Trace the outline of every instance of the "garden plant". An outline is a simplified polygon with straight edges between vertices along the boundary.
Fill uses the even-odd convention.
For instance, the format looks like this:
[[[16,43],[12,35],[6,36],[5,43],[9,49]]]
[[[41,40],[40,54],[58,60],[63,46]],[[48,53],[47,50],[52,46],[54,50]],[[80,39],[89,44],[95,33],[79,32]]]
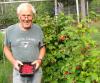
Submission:
[[[47,15],[43,17],[45,17],[46,18],[40,17],[38,18],[37,23],[39,23],[43,28],[45,36],[45,40],[46,46],[47,51],[46,56],[43,61],[43,67],[44,79],[44,83],[99,83],[100,81],[100,74],[99,76],[100,70],[99,72],[100,66],[100,58],[99,56],[100,52],[96,50],[96,41],[93,40],[91,34],[96,31],[92,26],[89,26],[89,23],[91,23],[91,20],[89,19],[84,19],[79,23],[76,22],[73,18],[73,16],[67,16],[63,14],[60,15],[56,17],[51,17]]]

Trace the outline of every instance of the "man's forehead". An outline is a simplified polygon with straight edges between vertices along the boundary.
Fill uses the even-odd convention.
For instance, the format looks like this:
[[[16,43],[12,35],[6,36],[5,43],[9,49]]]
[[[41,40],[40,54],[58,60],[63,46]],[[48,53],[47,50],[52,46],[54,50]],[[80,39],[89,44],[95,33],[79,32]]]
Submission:
[[[28,8],[23,8],[25,9],[21,10],[19,14],[33,14],[32,9]]]

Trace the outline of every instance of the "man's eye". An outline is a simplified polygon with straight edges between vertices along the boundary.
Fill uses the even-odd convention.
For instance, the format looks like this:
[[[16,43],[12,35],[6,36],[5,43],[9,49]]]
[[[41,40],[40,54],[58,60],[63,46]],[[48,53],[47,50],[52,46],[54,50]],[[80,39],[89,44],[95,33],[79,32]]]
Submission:
[[[21,15],[24,16],[26,15]]]
[[[25,15],[21,15],[24,17],[25,17]]]
[[[24,17],[30,17],[32,15],[21,15]]]

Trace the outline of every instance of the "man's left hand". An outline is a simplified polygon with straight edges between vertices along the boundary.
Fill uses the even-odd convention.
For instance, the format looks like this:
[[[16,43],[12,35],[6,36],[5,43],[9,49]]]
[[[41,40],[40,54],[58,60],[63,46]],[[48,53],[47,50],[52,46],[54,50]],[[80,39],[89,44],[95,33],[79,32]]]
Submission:
[[[39,58],[38,60],[33,61],[32,63],[33,64],[31,65],[36,64],[35,70],[37,70],[40,66],[42,62]]]

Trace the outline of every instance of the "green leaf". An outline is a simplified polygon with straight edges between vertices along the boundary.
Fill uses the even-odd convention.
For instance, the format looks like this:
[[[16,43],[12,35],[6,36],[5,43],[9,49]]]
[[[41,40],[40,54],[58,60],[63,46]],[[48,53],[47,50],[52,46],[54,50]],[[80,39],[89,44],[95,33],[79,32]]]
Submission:
[[[91,83],[91,81],[89,77],[87,77],[85,81],[85,83]]]

